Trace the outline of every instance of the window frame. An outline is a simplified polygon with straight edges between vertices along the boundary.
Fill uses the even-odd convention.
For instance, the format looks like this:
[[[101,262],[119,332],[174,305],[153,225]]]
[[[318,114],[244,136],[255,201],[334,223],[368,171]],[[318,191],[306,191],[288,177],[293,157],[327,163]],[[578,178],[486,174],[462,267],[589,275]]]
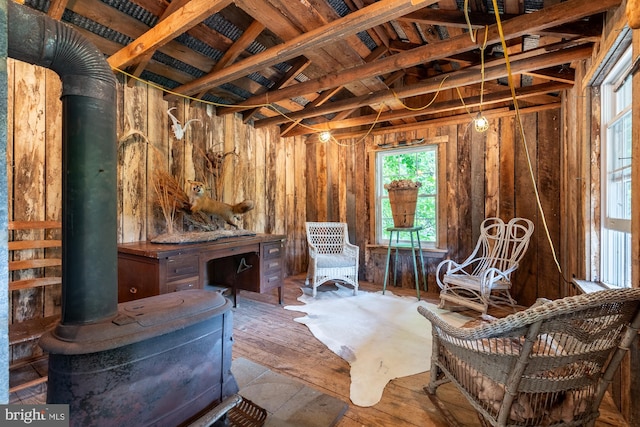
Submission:
[[[391,149],[379,150],[374,152],[374,174],[375,180],[374,200],[375,222],[375,244],[387,246],[389,243],[389,234],[383,229],[382,222],[382,199],[388,199],[387,190],[384,189],[384,178],[382,175],[382,162],[384,157],[415,152],[428,151],[434,151],[436,168],[435,175],[436,184],[435,187],[435,193],[427,196],[423,194],[417,197],[433,197],[435,200],[435,241],[421,241],[421,247],[424,249],[436,249],[440,247],[441,241],[441,221],[442,205],[441,201],[443,190],[444,155],[439,143],[431,143],[417,146],[399,147]],[[399,246],[410,246],[411,242],[409,233],[400,233]]]
[[[611,216],[609,211],[610,203],[609,197],[610,191],[609,180],[610,174],[611,145],[617,141],[612,142],[612,134],[616,132],[616,126],[623,125],[624,132],[624,120],[628,118],[631,127],[633,101],[631,97],[631,75],[629,71],[631,67],[632,48],[628,47],[607,73],[600,86],[601,92],[601,136],[602,140],[600,166],[601,171],[600,241],[599,248],[600,252],[599,275],[602,283],[610,287],[631,287],[631,219],[618,218]],[[620,240],[618,236],[627,241],[627,243],[617,243],[624,247],[623,251],[627,256],[628,261],[625,266],[619,268],[621,256],[617,253],[610,257],[606,255],[616,252],[607,245]],[[621,176],[621,185],[624,190],[624,176],[628,175],[629,185],[632,174],[632,160],[628,164],[614,170]],[[620,98],[614,94],[628,84],[629,96],[628,103],[621,108],[616,105]],[[613,283],[614,275],[609,272],[609,267],[626,270],[616,275],[625,283]],[[618,263],[618,267],[612,265]]]

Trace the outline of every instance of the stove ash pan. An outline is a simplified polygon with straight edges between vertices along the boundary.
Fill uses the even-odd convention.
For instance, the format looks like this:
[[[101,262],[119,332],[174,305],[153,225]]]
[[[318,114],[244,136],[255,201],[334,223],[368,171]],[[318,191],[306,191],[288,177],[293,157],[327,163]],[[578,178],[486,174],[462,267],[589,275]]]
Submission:
[[[49,354],[49,371],[47,403],[70,405],[70,425],[80,427],[101,426],[164,426],[173,427],[183,424],[239,390],[231,372],[232,324],[231,303],[219,293],[202,290],[187,290],[119,304],[117,317],[111,322],[74,326],[60,325],[50,333],[42,337],[40,344]]]

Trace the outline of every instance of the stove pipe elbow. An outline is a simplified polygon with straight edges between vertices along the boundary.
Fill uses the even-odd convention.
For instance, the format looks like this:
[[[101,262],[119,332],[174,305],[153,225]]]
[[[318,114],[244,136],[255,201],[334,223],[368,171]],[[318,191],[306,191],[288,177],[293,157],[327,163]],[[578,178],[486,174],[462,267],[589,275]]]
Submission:
[[[8,56],[21,61],[51,69],[60,76],[62,83],[62,227],[62,325],[75,325],[90,324],[112,319],[117,313],[117,188],[116,97],[116,80],[110,67],[100,51],[73,28],[33,9],[8,1]]]

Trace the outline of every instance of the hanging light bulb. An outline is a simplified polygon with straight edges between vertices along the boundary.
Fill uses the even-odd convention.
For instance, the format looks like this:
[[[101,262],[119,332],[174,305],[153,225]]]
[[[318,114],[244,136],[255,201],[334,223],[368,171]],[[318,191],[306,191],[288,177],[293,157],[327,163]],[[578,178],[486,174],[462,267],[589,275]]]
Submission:
[[[485,26],[485,30],[484,33],[485,37],[484,42],[480,50],[481,54],[481,77],[480,100],[479,111],[474,121],[474,126],[476,131],[482,133],[487,131],[489,127],[489,123],[485,116],[482,114],[483,100],[484,91],[485,73],[485,50],[487,45],[487,41],[488,27]]]
[[[475,130],[478,132],[482,133],[488,130],[489,126],[489,122],[485,116],[483,116],[481,112],[478,112],[477,116],[475,117],[474,122]]]
[[[331,137],[331,133],[328,131],[322,131],[324,132],[320,132],[320,133],[318,136],[320,142],[325,143],[329,141]]]

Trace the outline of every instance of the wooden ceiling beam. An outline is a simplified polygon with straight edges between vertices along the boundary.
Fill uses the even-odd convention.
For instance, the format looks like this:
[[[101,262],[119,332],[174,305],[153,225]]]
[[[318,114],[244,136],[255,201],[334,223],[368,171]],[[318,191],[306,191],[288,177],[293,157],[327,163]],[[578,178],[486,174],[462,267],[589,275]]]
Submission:
[[[175,92],[188,95],[200,92],[210,86],[216,86],[227,83],[261,69],[304,54],[308,49],[317,49],[332,42],[336,39],[341,39],[385,22],[410,12],[437,2],[437,0],[381,0],[373,4],[334,21],[326,25],[300,35],[291,40],[245,59],[216,72],[208,74],[176,88]],[[243,7],[240,1],[239,7]]]
[[[222,69],[227,65],[234,62],[242,53],[259,35],[265,28],[264,24],[254,20],[234,43],[229,48],[224,54],[222,58],[215,64],[211,71],[216,71]],[[208,91],[204,90],[195,97],[201,99]]]
[[[316,99],[305,106],[305,109],[309,108],[313,108],[321,105],[328,101],[333,96],[345,87],[339,86],[322,92]],[[375,49],[365,58],[365,62],[371,62],[376,60],[388,52],[386,46],[382,45]],[[300,121],[293,121],[289,126],[285,126],[281,128],[281,135],[286,135],[289,130],[292,129],[300,123]]]
[[[139,58],[143,56],[147,53],[162,46],[172,40],[177,36],[200,23],[206,18],[219,11],[230,4],[234,0],[191,0],[148,31],[126,46],[108,58],[108,62],[112,68],[123,68],[133,63]]]
[[[266,27],[260,22],[254,20],[242,34],[224,54],[223,56],[214,67],[212,71],[217,71],[234,62],[240,55],[259,35]]]
[[[49,8],[47,12],[47,15],[56,20],[60,20],[65,10],[69,0],[52,0],[50,4]]]
[[[138,59],[137,64],[133,62],[134,68],[131,72],[132,76],[139,77],[142,73],[144,71],[156,50],[151,50]],[[175,0],[167,6],[165,10],[159,18],[159,22],[163,21],[167,17],[176,10],[181,7],[190,0]],[[135,79],[129,79],[128,83],[129,87],[133,87],[135,83]]]
[[[315,131],[327,130],[346,129],[350,128],[412,117],[417,118],[423,116],[454,111],[464,107],[473,108],[512,101],[512,95],[510,90],[506,88],[501,91],[485,95],[481,98],[479,95],[466,98],[463,106],[459,98],[457,98],[432,104],[431,106],[425,109],[417,111],[409,110],[403,110],[387,112],[380,115],[374,114],[341,120],[334,120],[324,123],[314,125]],[[572,84],[553,82],[555,83],[548,83],[516,89],[516,94],[519,99],[525,99],[547,94],[551,92],[558,92],[571,88]],[[296,136],[310,133],[308,129],[299,129],[291,132],[286,136]]]
[[[403,99],[414,96],[422,95],[448,89],[480,83],[482,80],[481,73],[472,69],[465,69],[445,75],[423,80],[422,82],[395,90],[383,91],[364,96],[334,102],[325,106],[290,114],[290,119],[303,119],[321,115],[328,114],[363,106],[381,103],[398,98]],[[580,46],[564,50],[511,62],[512,73],[516,74],[537,69],[542,69],[563,64],[564,63],[587,58],[592,54],[592,45]],[[507,77],[507,70],[503,65],[485,68],[485,81]],[[256,128],[283,123],[278,117],[257,121],[253,124]]]
[[[573,84],[575,80],[575,70],[571,68],[565,67],[553,67],[553,68],[538,70],[534,70],[527,72],[521,74],[559,82],[569,83]]]
[[[563,38],[573,38],[578,37],[583,38],[587,37],[600,38],[602,34],[604,19],[590,19],[581,21],[573,22],[559,26],[546,29],[535,33],[536,35]]]
[[[291,68],[279,82],[274,86],[273,90],[286,86],[290,83],[312,63],[308,58],[304,57],[298,57],[293,63]],[[243,122],[246,123],[263,107],[257,107],[253,109],[246,111],[243,115]]]
[[[100,0],[83,0],[70,2],[67,7],[72,12],[112,30],[131,38],[136,39],[148,31],[150,27],[137,19],[106,4]],[[213,59],[204,57],[204,56],[193,51],[184,49],[184,46],[172,40],[157,50],[167,55],[175,58],[204,71],[209,71],[215,63]],[[122,49],[122,45],[120,45],[114,53]],[[109,39],[96,35],[104,40]]]
[[[428,44],[412,50],[338,72],[330,73],[321,78],[285,88],[269,93],[269,100],[263,95],[258,95],[250,98],[233,108],[222,108],[217,111],[220,115],[235,112],[244,104],[249,105],[262,104],[305,94],[324,90],[358,80],[364,76],[377,76],[395,71],[402,68],[408,68],[423,63],[426,57],[430,60],[437,60],[474,49],[480,48],[485,39],[484,30],[479,30],[475,43],[465,34],[433,44]],[[585,3],[581,0],[570,0],[539,11],[519,16],[503,23],[502,28],[506,39],[512,39],[526,35],[533,32],[560,25],[598,13],[619,5],[620,0],[602,0]],[[500,35],[497,25],[492,25],[486,29],[487,33],[486,39],[489,44],[500,42]]]
[[[425,8],[398,18],[399,21],[406,21],[428,25],[435,25],[467,29],[468,25],[463,12],[455,9],[451,10]],[[496,23],[495,16],[484,13],[469,13],[469,20],[473,29],[481,29],[488,25],[492,25]],[[501,20],[506,21],[517,16],[516,14],[505,14],[501,16]]]
[[[396,133],[416,131],[423,131],[427,128],[440,128],[452,125],[467,123],[471,123],[468,113],[464,112],[456,116],[425,120],[415,123],[390,126],[371,130],[367,129],[354,131],[342,131],[332,132],[332,137],[337,140],[360,138],[366,135],[371,136],[375,136]],[[490,120],[503,117],[513,116],[517,113],[512,109],[503,107],[491,110],[484,111],[483,115]],[[527,114],[554,109],[560,108],[561,104],[559,100],[557,103],[543,105],[534,107],[520,108],[520,114]]]

